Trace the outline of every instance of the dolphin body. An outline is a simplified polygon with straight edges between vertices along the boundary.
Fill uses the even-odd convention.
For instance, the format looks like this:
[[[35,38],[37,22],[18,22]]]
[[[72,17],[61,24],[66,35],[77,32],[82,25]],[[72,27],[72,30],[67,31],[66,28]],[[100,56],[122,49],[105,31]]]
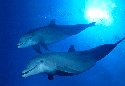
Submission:
[[[64,39],[68,37],[79,33],[89,27],[95,26],[95,22],[93,22],[88,24],[84,24],[68,25],[57,25],[55,24],[55,20],[53,19],[54,20],[50,21],[49,25],[42,27],[36,29],[26,33],[26,34],[21,37],[17,45],[19,47],[17,48],[22,48],[26,47],[33,46],[33,48],[34,48],[36,52],[41,54],[42,52],[40,51],[40,47],[41,45],[44,49],[49,50],[47,47],[47,45],[57,42]]]
[[[103,58],[111,52],[119,43],[125,39],[124,37],[123,39],[114,44],[107,44],[101,45],[92,49],[83,51],[75,51],[74,48],[73,44],[69,49],[69,52],[56,52],[46,53],[41,55],[35,56],[36,57],[30,60],[28,65],[27,65],[25,70],[22,73],[22,77],[26,77],[40,73],[47,74],[48,74],[48,79],[51,80],[52,80],[54,75],[65,76],[71,76],[76,75],[88,70],[89,69],[95,65],[97,61],[101,60]]]

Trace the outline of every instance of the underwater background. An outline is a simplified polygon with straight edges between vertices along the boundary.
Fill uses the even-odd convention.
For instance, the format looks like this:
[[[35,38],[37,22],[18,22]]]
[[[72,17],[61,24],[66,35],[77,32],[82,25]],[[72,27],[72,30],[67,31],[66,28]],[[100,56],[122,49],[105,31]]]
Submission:
[[[121,43],[108,55],[103,59],[96,63],[96,65],[89,70],[81,74],[75,76],[67,77],[62,77],[56,76],[54,80],[50,81],[48,80],[46,75],[40,74],[35,75],[27,78],[21,78],[21,72],[25,67],[28,60],[36,54],[32,48],[28,48],[20,49],[17,48],[17,43],[22,35],[28,31],[38,27],[44,26],[49,24],[52,19],[56,19],[56,23],[62,25],[79,24],[83,24],[93,22],[97,22],[95,26],[87,29],[78,34],[56,43],[49,46],[50,51],[63,51],[67,52],[68,49],[71,44],[75,45],[76,50],[83,50],[90,49],[99,45],[104,44],[114,43],[125,37],[125,26],[124,22],[125,18],[125,5],[123,0],[91,0],[0,0],[0,86],[71,86],[125,86],[125,40]]]

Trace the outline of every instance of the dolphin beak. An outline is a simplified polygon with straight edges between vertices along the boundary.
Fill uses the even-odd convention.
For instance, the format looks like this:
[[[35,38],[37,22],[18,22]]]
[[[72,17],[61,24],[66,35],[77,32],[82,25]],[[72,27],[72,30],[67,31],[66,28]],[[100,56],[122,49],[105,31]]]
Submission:
[[[24,75],[22,75],[23,78],[27,78],[26,77],[25,73]]]
[[[21,48],[19,43],[18,45],[17,43],[17,48]]]
[[[21,48],[18,46],[17,44],[17,48]]]
[[[24,70],[22,72],[22,77],[26,78],[27,76],[28,71]]]

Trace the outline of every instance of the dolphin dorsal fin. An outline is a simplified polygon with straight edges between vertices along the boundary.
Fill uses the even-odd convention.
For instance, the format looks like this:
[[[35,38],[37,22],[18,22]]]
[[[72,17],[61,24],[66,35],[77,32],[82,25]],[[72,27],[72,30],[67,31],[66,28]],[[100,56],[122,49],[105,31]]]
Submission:
[[[68,52],[75,52],[75,50],[74,45],[71,45],[68,50]]]
[[[49,24],[49,26],[53,26],[56,25],[55,20],[56,19],[52,19]]]

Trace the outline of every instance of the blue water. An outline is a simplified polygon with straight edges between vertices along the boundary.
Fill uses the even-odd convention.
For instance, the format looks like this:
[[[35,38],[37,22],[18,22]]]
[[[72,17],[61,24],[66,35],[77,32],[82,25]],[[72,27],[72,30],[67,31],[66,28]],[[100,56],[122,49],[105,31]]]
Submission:
[[[121,39],[125,36],[125,26],[124,22],[125,18],[125,8],[123,0],[92,0],[94,1],[88,0],[5,0],[1,0],[0,3],[0,86],[125,86],[125,41],[119,44],[110,54],[100,61],[91,69],[79,75],[74,76],[70,77],[60,77],[56,76],[54,80],[50,81],[48,80],[46,75],[39,74],[26,78],[21,78],[21,71],[24,69],[27,62],[30,58],[36,54],[32,48],[18,49],[16,45],[22,35],[26,32],[32,29],[42,26],[47,25],[51,19],[56,19],[56,24],[71,24],[88,23],[94,21],[98,22],[95,27],[89,28],[82,32],[76,35],[49,46],[52,51],[67,51],[69,46],[74,43],[76,50],[84,50],[92,48],[98,46],[102,44],[110,43],[114,43]],[[92,13],[97,13],[100,15],[95,14]],[[94,7],[94,12],[92,11]]]

